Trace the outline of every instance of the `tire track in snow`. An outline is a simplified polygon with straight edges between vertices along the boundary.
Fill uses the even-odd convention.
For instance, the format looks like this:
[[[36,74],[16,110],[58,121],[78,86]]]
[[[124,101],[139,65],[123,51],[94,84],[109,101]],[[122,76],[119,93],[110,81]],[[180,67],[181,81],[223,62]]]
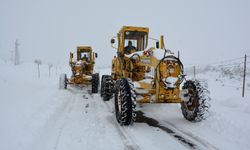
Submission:
[[[145,123],[150,126],[159,128],[171,135],[176,139],[181,142],[181,144],[185,146],[187,149],[196,150],[196,149],[199,150],[199,149],[196,144],[195,144],[191,141],[183,137],[176,133],[172,130],[164,126],[159,125],[158,123],[159,122],[154,119],[147,117],[143,116],[143,112],[139,111],[137,111],[137,115],[136,122],[139,123]],[[120,135],[121,133],[121,139],[122,137],[125,141],[129,141],[134,144],[131,144],[127,145],[127,143],[125,142],[123,142],[126,147],[129,148],[131,148],[131,145],[133,146],[131,150],[135,150],[140,149],[138,145],[134,142],[135,141],[130,139],[132,139],[126,131],[124,131],[123,127],[118,124],[113,114],[112,121],[115,125],[119,133]],[[106,102],[104,102],[109,110],[111,110],[112,113],[116,112],[115,111],[112,106],[108,105],[110,104]],[[139,117],[138,115],[139,113]],[[129,150],[131,149],[127,149]]]
[[[118,132],[118,133],[120,136],[125,147],[124,150],[141,150],[141,148],[136,143],[130,135],[129,137],[129,135],[124,129],[124,127],[120,126],[117,122],[114,116],[113,114],[112,117],[111,115],[110,119],[112,123],[113,124],[114,124]],[[114,111],[112,107],[106,102],[102,101],[104,103],[108,110],[110,110],[112,114],[114,113]]]
[[[179,129],[171,125],[166,122],[164,123],[156,121],[158,120],[153,119],[156,123],[158,125],[153,127],[157,127],[161,129],[169,134],[177,140],[188,149],[195,150],[205,150],[209,149],[213,150],[217,150],[219,149],[215,147],[207,142],[196,137],[197,136],[187,134],[186,132]],[[139,150],[141,149],[130,134],[126,131],[126,127],[121,126],[118,124],[114,115],[113,115],[108,118],[109,119],[115,127],[117,131],[117,132],[121,138],[125,150]],[[79,94],[84,94],[88,95],[88,93],[80,93],[74,90],[70,91],[72,94],[73,98],[71,99],[72,101],[69,105],[71,106],[66,108],[66,112],[70,113],[75,102],[75,98],[79,98]],[[54,149],[58,149],[58,145],[60,144],[60,139],[63,132],[65,125],[66,127],[66,122],[64,118],[64,124],[62,124],[59,130]],[[111,113],[114,113],[114,110],[110,103],[109,103],[102,101],[100,102],[106,107],[108,111],[111,111]],[[137,120],[137,122],[144,123],[148,124],[150,127],[150,122],[145,121],[145,116],[140,116],[142,117],[141,119],[143,120]],[[147,118],[151,119],[152,122],[152,118],[146,117]]]
[[[187,148],[190,149],[197,149],[197,145],[193,142],[188,139],[184,138],[184,137],[177,133],[173,130],[167,127],[160,124],[159,123],[158,121],[152,118],[145,116],[144,117],[144,113],[142,111],[138,111],[137,110],[136,115],[137,113],[136,122],[141,123],[145,123],[149,125],[150,126],[154,127],[159,128],[167,133],[177,140],[183,145]]]
[[[57,150],[61,136],[62,136],[62,133],[66,124],[65,122],[61,127],[60,126],[59,132],[57,136],[56,141],[54,146],[54,150]]]
[[[70,97],[67,95],[61,93],[63,92],[57,92],[57,95],[60,99],[62,95],[63,96],[66,96],[70,98],[68,99],[63,99],[63,101],[61,101],[60,105],[57,106],[53,112],[54,113],[49,114],[49,116],[41,127],[38,129],[37,136],[35,137],[33,145],[31,145],[31,149],[41,149],[41,147],[48,146],[47,143],[50,142],[51,138],[53,139],[55,135],[51,133],[55,133],[56,135],[55,139],[56,143],[52,145],[53,149],[56,149],[59,142],[60,137],[62,133],[65,123],[63,123],[61,122],[64,121],[65,119],[65,112],[67,112],[72,106],[72,104],[74,97]],[[61,126],[61,123],[63,124],[62,125],[64,126]]]
[[[94,100],[95,96],[95,94],[89,94],[88,90],[80,89],[80,90],[73,88],[69,88],[68,90],[71,94],[71,99],[68,99],[71,101],[70,106],[65,109],[65,113],[60,115],[64,116],[60,121],[58,125],[57,131],[55,133],[57,137],[53,139],[53,150],[57,150],[61,149],[66,145],[62,142],[64,141],[64,143],[66,138],[67,140],[67,135],[69,132],[69,127],[72,125],[67,118],[71,118],[72,116],[71,115],[75,113],[75,107],[79,108],[80,105],[81,107],[81,113],[85,113],[83,114],[87,116],[86,117],[84,122],[89,122],[89,128],[93,129],[94,131],[96,127],[96,131],[92,132],[87,132],[88,136],[82,136],[85,137],[96,137],[96,133],[100,134],[99,129],[100,131],[99,127],[103,128],[101,124],[102,119],[108,119],[102,117],[98,118],[103,111],[103,110],[109,112],[105,107],[105,106],[101,100],[99,102],[99,96],[98,94],[98,98]],[[122,141],[119,141],[120,145],[120,147],[125,147],[125,150],[141,150],[137,148],[135,148],[130,143],[132,142],[127,142],[126,146]],[[113,127],[112,131],[115,131],[118,140],[120,140],[120,133],[116,132],[116,127],[114,127],[115,122],[111,124],[112,129]],[[84,144],[87,148],[89,146],[88,143],[93,146],[91,143],[94,140],[91,138],[85,140]],[[79,105],[79,103],[77,103],[83,99],[85,101]],[[100,140],[96,139],[98,144],[99,143],[104,139]],[[103,135],[99,135],[98,138],[103,136],[104,137]],[[82,112],[82,107],[84,107],[84,109]],[[97,148],[97,150],[100,146],[95,147]],[[94,150],[96,148],[94,147],[93,147]],[[94,122],[92,122],[93,120],[94,118]]]
[[[140,148],[134,141],[126,132],[123,127],[119,126],[119,125],[116,120],[115,121],[113,117],[111,118],[113,123],[115,126],[117,130],[119,135],[121,136],[123,143],[125,147],[125,149],[123,150],[140,150]]]
[[[154,127],[159,128],[174,138],[178,141],[184,146],[188,149],[193,150],[219,150],[219,149],[208,142],[202,139],[198,138],[199,137],[192,134],[188,134],[188,133],[184,131],[179,129],[172,125],[167,122],[163,123],[162,122],[158,122],[157,120],[143,115],[144,113],[140,111],[137,111],[137,117],[136,122],[139,123],[145,123],[150,126]],[[140,148],[129,135],[124,129],[124,127],[121,127],[117,122],[115,118],[116,117],[111,117],[112,121],[115,125],[122,139],[125,146],[128,150],[135,150],[140,149]],[[106,102],[104,102],[104,103],[109,110],[113,113],[114,113],[114,110],[110,104]]]
[[[76,99],[77,93],[72,90],[69,91],[71,92],[73,96],[72,97],[69,101],[71,101],[67,106],[65,110],[66,110],[63,114],[62,112],[62,116],[64,116],[64,118],[62,120],[63,123],[62,124],[59,128],[59,130],[57,134],[56,141],[54,145],[54,150],[57,150],[58,148],[59,142],[60,144],[60,139],[62,135],[64,129],[67,123],[67,115],[71,113],[74,105],[76,101]],[[67,112],[67,114],[64,113]]]
[[[176,126],[169,122],[165,121],[162,121],[165,123],[159,122],[155,119],[148,117],[147,117],[143,115],[144,113],[138,110],[137,115],[139,114],[139,117],[142,117],[141,120],[137,120],[137,122],[142,122],[146,123],[151,126],[157,127],[161,129],[171,135],[178,140],[183,144],[187,146],[188,146],[189,149],[206,150],[219,150],[219,148],[218,148],[201,138],[187,131],[185,131],[176,127]],[[158,117],[154,116],[152,117],[156,118]]]
[[[167,121],[164,121],[165,124],[163,125],[167,126],[172,129],[181,134],[182,134],[190,139],[199,145],[202,145],[205,149],[214,150],[218,150],[220,149],[216,147],[210,143],[203,139],[197,136],[192,133],[191,133],[188,131],[186,131],[182,129],[180,129],[171,123]]]
[[[57,150],[58,148],[59,142],[60,144],[60,139],[62,135],[64,129],[68,121],[67,119],[68,115],[72,112],[74,104],[76,103],[76,98],[82,97],[79,95],[85,94],[87,94],[82,91],[74,90],[73,88],[75,87],[70,87],[72,88],[68,88],[68,90],[72,95],[71,99],[68,101],[72,101],[66,106],[68,107],[64,110],[67,110],[64,112],[68,112],[66,113],[68,114],[62,113],[62,116],[64,116],[63,120],[62,118],[63,123],[59,128],[58,135],[57,133],[56,141],[54,146],[54,150]]]

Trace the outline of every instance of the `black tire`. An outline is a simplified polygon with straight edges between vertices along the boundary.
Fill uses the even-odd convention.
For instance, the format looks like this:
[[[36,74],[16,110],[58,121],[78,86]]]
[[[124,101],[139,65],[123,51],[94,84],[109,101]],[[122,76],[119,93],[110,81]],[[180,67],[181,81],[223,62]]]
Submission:
[[[99,74],[97,73],[95,74],[93,74],[92,77],[92,93],[98,93],[99,81]]]
[[[128,80],[126,78],[122,78],[116,82],[115,102],[115,108],[116,118],[118,122],[120,125],[124,125],[126,126],[132,124],[134,121],[134,111],[135,105],[131,91],[132,90]]]
[[[107,101],[111,99],[112,97],[113,99],[114,87],[114,83],[112,77],[109,75],[104,75],[102,76],[101,87],[101,96],[105,102],[106,101]]]
[[[61,74],[59,80],[59,89],[67,89],[67,75],[65,74]]]
[[[104,90],[103,86],[104,88],[104,83],[105,75],[102,75],[101,82],[101,97],[103,97]]]
[[[185,119],[189,120],[187,121],[198,122],[204,120],[208,115],[208,110],[210,106],[208,103],[209,100],[210,102],[209,91],[207,90],[207,86],[206,84],[202,85],[202,82],[197,80],[191,81],[193,80],[189,80],[185,82],[182,88],[183,89],[188,91],[189,101],[181,103],[181,107],[182,113]]]

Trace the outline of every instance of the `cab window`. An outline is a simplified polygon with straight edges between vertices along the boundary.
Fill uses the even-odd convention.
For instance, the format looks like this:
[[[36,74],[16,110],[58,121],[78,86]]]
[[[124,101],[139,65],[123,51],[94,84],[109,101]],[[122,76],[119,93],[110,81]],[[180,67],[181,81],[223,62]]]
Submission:
[[[81,60],[85,60],[85,61],[89,62],[90,54],[89,52],[81,52],[80,54],[80,58]]]
[[[132,42],[132,46],[136,47],[136,50],[139,51],[144,50],[147,46],[147,34],[146,32],[132,31],[125,31],[124,36],[124,38],[125,42],[124,40],[125,45],[124,43],[124,49],[127,45],[128,46],[130,40]]]

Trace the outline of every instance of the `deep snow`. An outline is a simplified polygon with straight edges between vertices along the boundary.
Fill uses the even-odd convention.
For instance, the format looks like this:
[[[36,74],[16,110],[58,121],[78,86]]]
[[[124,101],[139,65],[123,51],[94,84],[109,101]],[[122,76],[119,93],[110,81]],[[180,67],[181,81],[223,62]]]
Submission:
[[[37,78],[37,68],[36,64],[24,63],[18,66],[14,66],[8,63],[0,61],[0,105],[0,150],[12,149],[29,150],[55,149],[59,150],[96,149],[144,149],[192,149],[183,144],[171,135],[158,128],[152,127],[144,123],[135,123],[131,126],[127,127],[119,127],[115,119],[113,101],[103,102],[98,94],[89,95],[88,87],[83,89],[71,87],[66,90],[58,90],[58,78],[60,73],[67,71],[70,76],[69,69],[60,69],[56,74],[54,69],[50,78],[48,75],[48,68],[45,64],[41,66],[41,78]],[[206,74],[198,74],[196,78],[204,78],[208,80],[209,87],[211,94],[211,103],[210,116],[204,121],[197,123],[192,123],[185,120],[181,113],[180,106],[176,104],[145,104],[136,108],[142,111],[147,116],[155,119],[162,125],[172,130],[177,134],[185,138],[198,145],[197,149],[237,149],[246,150],[250,149],[250,145],[248,141],[250,138],[250,92],[247,88],[245,98],[241,98],[241,89],[236,87],[238,87],[239,81],[220,76],[218,72],[206,72]],[[100,74],[110,73],[110,68],[105,69],[99,69]],[[247,83],[250,81],[248,76]],[[225,86],[227,85],[236,85],[234,86]]]

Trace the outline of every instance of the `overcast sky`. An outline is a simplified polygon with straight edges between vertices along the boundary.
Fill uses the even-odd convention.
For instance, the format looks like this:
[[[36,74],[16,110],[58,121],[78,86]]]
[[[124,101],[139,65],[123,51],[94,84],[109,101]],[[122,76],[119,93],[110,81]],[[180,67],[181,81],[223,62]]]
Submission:
[[[111,64],[111,60],[116,51],[110,47],[110,40],[123,25],[142,26],[150,27],[150,36],[158,39],[161,34],[165,36],[166,47],[173,50],[175,52],[180,51],[182,61],[186,64],[205,64],[224,59],[229,59],[243,56],[245,53],[250,54],[250,0],[173,0],[175,1],[162,0],[79,0],[0,0],[0,58],[5,59],[9,59],[14,46],[15,39],[19,39],[20,44],[21,61],[32,61],[37,58],[41,59],[46,63],[53,63],[68,64],[69,51],[75,51],[77,45],[91,45],[99,54],[97,66],[107,66]]]

